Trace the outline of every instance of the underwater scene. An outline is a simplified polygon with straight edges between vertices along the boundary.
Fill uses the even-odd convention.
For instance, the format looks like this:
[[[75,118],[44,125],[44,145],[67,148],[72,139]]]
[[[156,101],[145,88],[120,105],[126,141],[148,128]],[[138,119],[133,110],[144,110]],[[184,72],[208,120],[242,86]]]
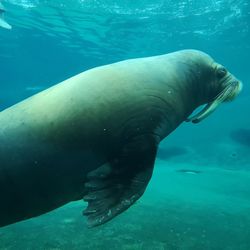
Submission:
[[[137,0],[0,0],[0,250],[69,250],[73,249],[112,250],[250,250],[250,111],[250,2],[246,0]],[[147,102],[141,97],[141,93],[147,93]]]

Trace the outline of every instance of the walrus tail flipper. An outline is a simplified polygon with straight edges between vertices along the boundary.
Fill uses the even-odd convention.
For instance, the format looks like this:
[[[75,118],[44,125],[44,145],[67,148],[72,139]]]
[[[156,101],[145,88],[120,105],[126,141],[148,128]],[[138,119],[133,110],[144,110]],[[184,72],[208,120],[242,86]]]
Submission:
[[[83,214],[87,216],[88,220],[88,225],[91,227],[100,225],[110,220],[130,207],[135,201],[139,199],[144,192],[152,175],[157,148],[157,141],[154,135],[140,136],[124,147],[121,153],[117,158],[93,171],[88,174],[88,181],[86,184],[86,195],[82,198],[89,203]]]

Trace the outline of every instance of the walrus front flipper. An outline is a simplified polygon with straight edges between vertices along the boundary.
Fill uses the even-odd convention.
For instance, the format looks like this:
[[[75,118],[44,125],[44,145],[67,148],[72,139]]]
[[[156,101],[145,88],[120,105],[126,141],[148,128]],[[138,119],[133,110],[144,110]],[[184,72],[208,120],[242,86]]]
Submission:
[[[125,146],[119,156],[110,162],[89,173],[88,178],[89,180],[86,184],[86,194],[83,199],[88,202],[88,206],[83,213],[88,219],[88,225],[91,227],[100,225],[110,220],[130,207],[135,201],[139,199],[144,192],[152,175],[154,163],[156,155],[157,147],[158,142],[154,135],[138,136],[130,143]]]

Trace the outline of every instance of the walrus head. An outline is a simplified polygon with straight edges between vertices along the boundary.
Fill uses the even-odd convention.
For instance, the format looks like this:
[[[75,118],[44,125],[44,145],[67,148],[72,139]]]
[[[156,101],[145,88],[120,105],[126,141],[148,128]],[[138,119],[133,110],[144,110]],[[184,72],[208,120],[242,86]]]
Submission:
[[[209,93],[208,97],[208,101],[200,112],[189,117],[185,120],[188,122],[198,123],[211,114],[221,103],[226,102],[232,101],[236,97],[237,97],[240,92],[242,88],[242,83],[237,79],[229,72],[228,72],[226,68],[221,65],[217,63],[213,62],[213,63],[209,64],[210,72],[210,76],[212,76],[209,81],[208,87],[205,89],[206,93]],[[212,70],[212,75],[211,73]]]

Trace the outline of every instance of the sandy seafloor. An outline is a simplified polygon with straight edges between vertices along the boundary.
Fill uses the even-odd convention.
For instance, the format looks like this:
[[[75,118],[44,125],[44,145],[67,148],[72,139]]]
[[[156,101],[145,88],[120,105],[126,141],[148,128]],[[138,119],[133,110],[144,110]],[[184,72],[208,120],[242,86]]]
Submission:
[[[63,249],[138,250],[250,250],[250,171],[243,167],[243,163],[239,161],[239,165],[237,169],[237,155],[232,151],[226,167],[221,165],[218,156],[208,157],[205,162],[211,161],[211,165],[199,164],[199,158],[192,151],[182,156],[172,158],[167,160],[157,159],[153,177],[144,196],[131,208],[105,225],[91,229],[87,228],[85,218],[80,214],[86,205],[81,201],[69,204],[52,212],[30,220],[14,224],[0,229],[0,249],[10,250],[37,249],[56,250]],[[180,172],[181,168],[202,171],[196,174]],[[243,157],[248,157],[248,148],[242,147],[242,151],[247,154]],[[214,159],[218,160],[217,165]],[[247,163],[250,159],[245,159]]]

